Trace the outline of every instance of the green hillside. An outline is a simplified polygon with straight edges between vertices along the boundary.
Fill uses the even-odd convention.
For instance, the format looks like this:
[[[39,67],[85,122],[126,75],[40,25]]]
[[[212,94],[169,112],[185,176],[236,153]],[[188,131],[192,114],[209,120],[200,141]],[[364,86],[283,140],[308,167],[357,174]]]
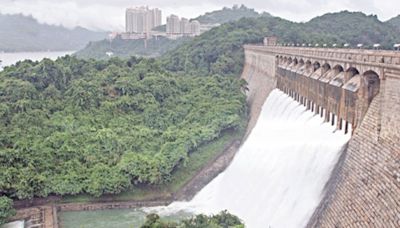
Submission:
[[[175,40],[171,40],[164,37],[160,37],[156,39],[155,38],[146,41],[147,43],[145,47],[145,40],[125,40],[118,38],[111,41],[107,40],[98,41],[87,44],[85,48],[75,53],[76,56],[80,58],[86,58],[105,59],[109,58],[105,52],[112,52],[114,56],[125,58],[132,56],[156,57],[161,55],[168,51],[175,49],[179,45],[184,43],[191,38],[186,38]]]
[[[396,17],[392,18],[386,22],[386,23],[390,24],[395,27],[399,32],[400,30],[400,15],[399,15]]]
[[[246,113],[245,101],[241,81],[234,78],[222,77],[189,77],[173,75],[162,69],[154,59],[143,59],[131,58],[127,60],[113,59],[106,61],[86,61],[67,56],[54,61],[47,59],[40,62],[24,61],[10,67],[6,67],[0,74],[0,196],[6,195],[15,199],[28,199],[34,197],[44,197],[50,194],[63,195],[73,195],[83,193],[97,196],[135,189],[137,185],[155,185],[169,182],[176,167],[185,163],[190,153],[195,153],[197,148],[221,137],[226,130],[234,131],[239,128]]]

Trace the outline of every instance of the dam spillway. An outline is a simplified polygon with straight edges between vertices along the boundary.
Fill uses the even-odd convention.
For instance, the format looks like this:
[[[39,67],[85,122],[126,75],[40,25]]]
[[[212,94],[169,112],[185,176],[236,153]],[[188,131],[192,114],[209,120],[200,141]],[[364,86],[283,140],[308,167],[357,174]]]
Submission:
[[[214,214],[225,209],[243,219],[247,227],[253,228],[264,227],[305,227],[308,221],[323,196],[324,187],[330,176],[331,172],[339,157],[343,147],[350,140],[350,135],[338,130],[310,111],[279,90],[275,89],[270,94],[263,106],[261,113],[256,125],[229,167],[204,188],[189,202],[176,202],[167,207],[153,208],[147,211],[155,211],[163,215],[184,211],[194,213]]]

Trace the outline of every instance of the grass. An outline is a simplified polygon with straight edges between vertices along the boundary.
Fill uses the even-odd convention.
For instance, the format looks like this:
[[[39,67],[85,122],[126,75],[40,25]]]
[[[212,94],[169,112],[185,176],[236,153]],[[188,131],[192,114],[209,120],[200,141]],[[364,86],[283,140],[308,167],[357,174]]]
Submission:
[[[172,176],[171,181],[163,185],[147,186],[139,186],[132,190],[120,193],[121,194],[103,196],[98,198],[86,194],[82,194],[73,196],[64,196],[60,202],[61,203],[76,203],[83,202],[81,203],[110,201],[132,201],[130,200],[140,201],[160,199],[170,199],[171,196],[180,189],[198,173],[202,168],[206,166],[208,162],[214,159],[222,153],[227,145],[234,140],[241,139],[245,132],[246,119],[244,118],[241,129],[234,131],[227,131],[218,139],[207,144],[201,145],[197,150],[190,154],[189,158],[186,162],[186,164],[179,167]]]

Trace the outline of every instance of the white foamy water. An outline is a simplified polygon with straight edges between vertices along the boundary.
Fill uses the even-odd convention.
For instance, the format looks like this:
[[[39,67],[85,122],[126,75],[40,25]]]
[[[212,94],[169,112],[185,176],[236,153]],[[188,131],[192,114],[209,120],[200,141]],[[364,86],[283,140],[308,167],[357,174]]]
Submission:
[[[279,90],[274,90],[269,96],[263,107],[260,117],[255,127],[229,167],[196,195],[191,202],[176,202],[167,207],[151,208],[145,211],[155,211],[163,215],[185,211],[197,213],[215,214],[225,209],[241,218],[249,228],[297,228],[305,226],[321,200],[323,196],[323,189],[338,159],[342,148],[350,138],[350,134],[345,135],[343,131],[335,131],[335,127],[323,122],[322,118],[309,111]]]

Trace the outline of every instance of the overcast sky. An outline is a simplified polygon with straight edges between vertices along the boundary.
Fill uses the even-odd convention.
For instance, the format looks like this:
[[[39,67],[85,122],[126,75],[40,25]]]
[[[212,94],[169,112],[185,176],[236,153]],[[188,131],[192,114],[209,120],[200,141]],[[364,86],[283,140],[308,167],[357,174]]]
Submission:
[[[114,30],[119,31],[124,30],[124,16],[125,8],[133,6],[147,5],[160,8],[163,12],[163,22],[166,16],[173,13],[183,17],[192,18],[207,12],[227,6],[231,7],[235,4],[240,4],[245,3],[246,6],[253,8],[260,12],[265,11],[277,16],[294,21],[305,21],[328,12],[335,12],[343,10],[357,11],[361,11],[368,14],[377,14],[380,20],[386,20],[392,17],[397,16],[400,12],[400,0],[248,0],[244,1],[228,0],[186,0],[182,1],[174,0],[0,0],[0,13],[6,13],[11,14],[18,13],[22,13],[26,15],[31,15],[41,22],[52,24],[61,24],[67,27],[74,27],[78,25],[84,27],[92,29]]]

